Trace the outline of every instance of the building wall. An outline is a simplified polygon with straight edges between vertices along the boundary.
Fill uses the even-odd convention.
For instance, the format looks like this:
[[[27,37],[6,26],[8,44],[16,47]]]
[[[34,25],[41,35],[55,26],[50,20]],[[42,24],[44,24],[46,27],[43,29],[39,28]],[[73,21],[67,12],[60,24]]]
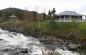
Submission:
[[[85,22],[85,20],[83,20],[82,16],[71,16],[63,15],[65,16],[61,15],[63,16],[57,16],[57,17],[56,21],[59,22],[74,22],[72,21],[79,22]]]

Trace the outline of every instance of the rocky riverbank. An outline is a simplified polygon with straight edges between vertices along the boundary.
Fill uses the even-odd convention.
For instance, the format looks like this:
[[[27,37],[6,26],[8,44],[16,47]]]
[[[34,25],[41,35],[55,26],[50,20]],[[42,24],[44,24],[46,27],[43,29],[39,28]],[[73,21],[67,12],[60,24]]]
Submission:
[[[53,36],[48,36],[50,37],[46,36],[48,37],[40,36],[42,37],[38,36],[40,37],[36,36],[36,34],[37,33],[33,34],[33,38],[35,35],[36,40],[37,39],[44,44],[45,44],[45,46],[51,49],[57,49],[55,48],[59,47],[63,49],[63,46],[65,42],[65,40],[59,39]],[[28,33],[24,27],[16,27],[18,28],[14,27],[10,28],[12,27],[8,28],[10,27],[2,27],[2,26],[0,27],[4,30],[7,30],[12,32],[23,33],[25,35],[32,35]],[[68,42],[66,45],[66,47],[70,50],[77,50],[77,48],[81,45],[70,42]]]
[[[12,32],[21,33],[25,35],[29,35],[26,31],[24,27],[8,27],[0,26],[1,29],[11,31]]]

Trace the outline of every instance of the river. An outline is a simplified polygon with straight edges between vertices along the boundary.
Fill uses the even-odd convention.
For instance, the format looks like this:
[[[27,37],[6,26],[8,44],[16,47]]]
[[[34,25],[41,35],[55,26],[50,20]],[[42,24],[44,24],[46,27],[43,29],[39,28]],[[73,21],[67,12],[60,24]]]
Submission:
[[[40,43],[39,40],[31,36],[26,36],[21,33],[12,32],[0,29],[0,55],[48,55],[49,52],[52,52],[47,48],[46,48],[44,44]],[[80,55],[78,53],[67,50],[63,50],[60,48],[56,48],[54,52],[57,53],[59,54],[57,55]]]

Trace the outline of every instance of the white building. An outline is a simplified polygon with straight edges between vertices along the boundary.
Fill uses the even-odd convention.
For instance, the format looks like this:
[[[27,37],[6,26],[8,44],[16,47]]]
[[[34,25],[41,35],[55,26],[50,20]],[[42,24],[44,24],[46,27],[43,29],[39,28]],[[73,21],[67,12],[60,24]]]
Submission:
[[[72,21],[79,22],[85,22],[85,19],[82,18],[86,16],[73,11],[65,11],[63,12],[62,12],[58,14],[57,13],[57,18],[55,19],[57,23],[58,22],[74,22]]]

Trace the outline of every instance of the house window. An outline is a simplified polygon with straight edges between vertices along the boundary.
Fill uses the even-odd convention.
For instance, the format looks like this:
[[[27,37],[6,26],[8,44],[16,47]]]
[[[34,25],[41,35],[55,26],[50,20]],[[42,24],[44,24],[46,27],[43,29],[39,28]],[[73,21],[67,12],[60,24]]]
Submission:
[[[61,16],[61,18],[64,18],[64,16]]]
[[[75,18],[75,16],[71,16],[71,18]]]
[[[57,16],[57,19],[61,17]]]
[[[82,16],[79,16],[79,18],[82,18]]]
[[[66,18],[68,18],[67,14],[65,17]]]
[[[82,20],[82,16],[79,16],[79,19]]]

